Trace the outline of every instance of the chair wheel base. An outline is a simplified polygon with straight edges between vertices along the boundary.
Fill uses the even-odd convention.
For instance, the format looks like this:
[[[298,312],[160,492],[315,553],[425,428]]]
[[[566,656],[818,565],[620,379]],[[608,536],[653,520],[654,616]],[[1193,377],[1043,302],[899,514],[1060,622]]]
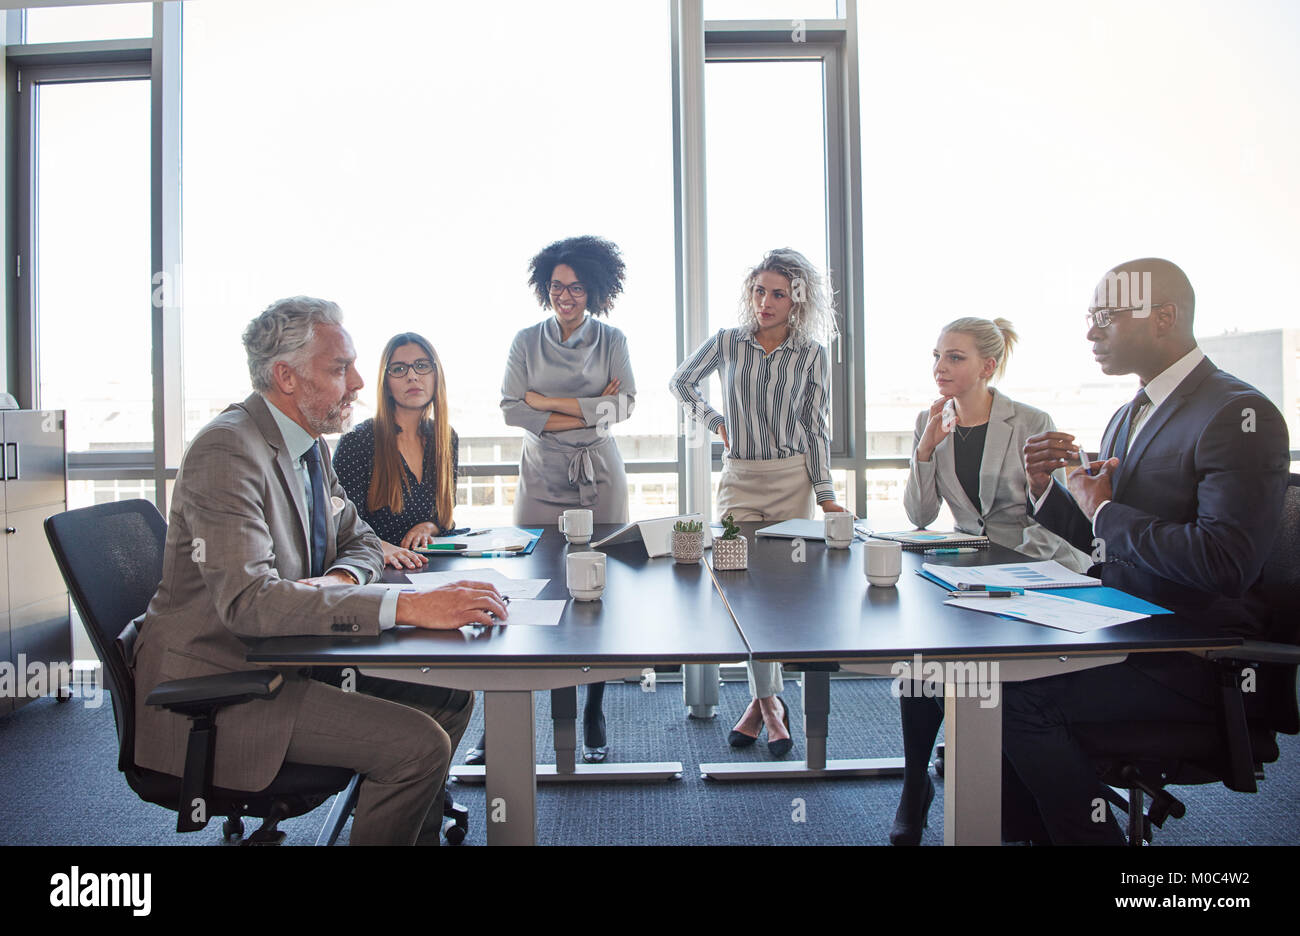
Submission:
[[[228,842],[243,836],[245,829],[242,819],[237,817],[233,817],[223,821],[222,830],[223,839]]]
[[[242,845],[249,846],[279,846],[286,840],[286,834],[273,826],[268,828],[264,825],[242,841]]]

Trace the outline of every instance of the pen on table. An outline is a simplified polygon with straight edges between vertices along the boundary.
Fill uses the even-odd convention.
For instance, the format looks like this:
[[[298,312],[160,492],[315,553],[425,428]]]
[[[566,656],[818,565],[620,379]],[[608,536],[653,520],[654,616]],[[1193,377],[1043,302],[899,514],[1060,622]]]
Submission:
[[[947,547],[943,548],[932,548],[924,550],[924,554],[929,555],[958,554],[966,554],[979,552],[979,550],[973,547]]]
[[[485,534],[492,531],[489,529],[484,529],[464,534],[467,537],[481,535]]]
[[[1003,598],[1024,597],[1024,589],[1006,589],[1001,590],[959,591],[953,591],[949,592],[950,597],[959,598]]]
[[[469,548],[464,544],[427,544],[420,549],[427,550],[452,551],[463,550]]]

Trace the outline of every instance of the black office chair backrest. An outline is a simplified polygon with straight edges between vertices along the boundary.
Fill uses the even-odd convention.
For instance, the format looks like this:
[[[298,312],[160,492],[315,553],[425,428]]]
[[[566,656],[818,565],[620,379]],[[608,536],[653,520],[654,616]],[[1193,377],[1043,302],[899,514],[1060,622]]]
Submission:
[[[1275,541],[1261,573],[1260,581],[1263,597],[1268,603],[1274,614],[1273,638],[1281,642],[1300,643],[1300,474],[1291,473],[1284,500],[1280,527]]]
[[[134,681],[127,662],[117,646],[117,638],[128,625],[146,609],[161,580],[167,524],[151,501],[134,499],[73,510],[51,516],[45,520],[46,535],[74,603],[103,666],[106,685],[109,690],[119,737],[119,769],[127,770],[134,765]]]

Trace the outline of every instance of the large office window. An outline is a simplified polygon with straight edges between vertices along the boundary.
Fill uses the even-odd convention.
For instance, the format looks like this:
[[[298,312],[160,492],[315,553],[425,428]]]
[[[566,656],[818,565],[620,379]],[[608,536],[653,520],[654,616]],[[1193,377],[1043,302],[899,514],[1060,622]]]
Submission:
[[[355,420],[373,412],[379,354],[387,338],[400,331],[418,331],[433,342],[445,365],[451,416],[462,446],[458,522],[498,522],[511,517],[521,433],[505,425],[498,406],[505,359],[515,332],[546,317],[525,282],[529,257],[553,240],[586,232],[605,236],[621,246],[627,265],[627,287],[608,320],[628,336],[638,391],[634,414],[614,430],[626,460],[676,464],[677,416],[666,382],[675,366],[671,88],[667,3],[502,3],[449,15],[442,6],[404,3],[227,2],[187,5],[184,24],[184,241],[185,431],[187,440],[216,412],[250,392],[239,334],[248,320],[277,297],[311,293],[340,302],[365,381]],[[663,499],[676,500],[676,477],[633,484],[632,517],[664,515]],[[382,39],[383,59],[370,58],[359,27]],[[472,465],[498,467],[475,477]]]
[[[20,275],[34,316],[35,407],[67,410],[67,443],[70,453],[148,451],[153,443],[149,299],[149,84],[147,80],[110,80],[91,69],[79,76],[57,69],[26,68],[20,118],[23,124],[31,219]]]
[[[938,328],[958,316],[1006,317],[1022,335],[1002,385],[1009,396],[1045,410],[1093,451],[1110,414],[1136,390],[1136,377],[1104,377],[1092,359],[1082,315],[1100,275],[1117,262],[1147,256],[1164,256],[1182,265],[1197,292],[1196,334],[1212,359],[1274,395],[1290,420],[1292,448],[1300,447],[1300,386],[1293,378],[1297,359],[1292,292],[1300,272],[1300,110],[1294,39],[1299,21],[1293,6],[1259,2],[1211,6],[1168,2],[975,5],[949,0],[924,5],[863,3],[859,20],[865,280],[868,455],[907,458],[916,414],[938,395],[929,374]],[[906,525],[900,501],[906,471],[870,471],[868,510],[878,525]]]
[[[149,37],[152,33],[152,4],[144,2],[129,3],[102,3],[92,5],[32,8],[25,11],[24,38],[25,43],[47,43]]]

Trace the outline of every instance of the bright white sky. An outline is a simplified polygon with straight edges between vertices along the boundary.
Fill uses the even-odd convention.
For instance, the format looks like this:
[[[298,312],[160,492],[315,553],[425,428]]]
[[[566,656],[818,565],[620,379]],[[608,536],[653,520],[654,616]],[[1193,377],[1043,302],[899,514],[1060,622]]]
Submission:
[[[496,401],[506,352],[514,332],[542,317],[524,283],[527,258],[550,240],[578,233],[599,233],[620,243],[628,263],[628,288],[610,321],[628,333],[641,395],[626,434],[675,433],[675,414],[665,387],[675,361],[669,16],[667,0],[474,4],[271,0],[191,0],[185,4],[185,224],[186,384],[194,398],[236,399],[248,391],[238,332],[271,299],[309,292],[340,301],[371,384],[382,344],[396,330],[417,330],[434,340],[447,366],[455,420],[462,435],[504,433]],[[1289,2],[998,2],[870,2],[858,4],[869,400],[902,396],[918,409],[930,396],[929,355],[939,325],[961,315],[1007,316],[1024,337],[1004,386],[1030,403],[1059,388],[1097,382],[1102,417],[1134,381],[1100,377],[1083,338],[1082,314],[1098,276],[1121,259],[1158,254],[1182,264],[1197,290],[1199,334],[1295,326],[1293,287],[1300,273],[1300,8]],[[792,246],[823,261],[818,94],[792,66],[713,65],[707,70],[711,315],[715,327],[733,322],[740,275],[769,246]],[[67,321],[94,335],[94,352],[107,360],[139,356],[139,295],[95,288],[76,300]],[[103,161],[102,102],[66,114],[80,158]],[[705,17],[832,13],[833,4],[711,2]],[[50,375],[52,393],[84,391],[84,370]],[[104,253],[130,231],[100,220]],[[83,192],[66,215],[87,225]]]

